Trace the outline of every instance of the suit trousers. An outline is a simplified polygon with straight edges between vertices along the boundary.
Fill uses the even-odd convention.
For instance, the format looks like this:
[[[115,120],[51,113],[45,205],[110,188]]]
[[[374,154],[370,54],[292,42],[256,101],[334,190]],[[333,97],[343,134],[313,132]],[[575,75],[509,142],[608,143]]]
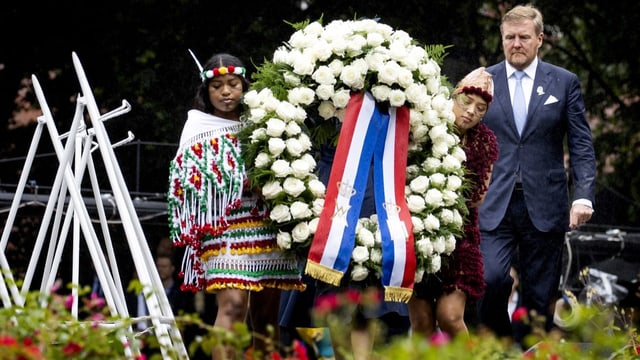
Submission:
[[[483,257],[485,280],[487,287],[485,294],[477,303],[479,324],[486,327],[499,337],[514,336],[516,341],[520,341],[524,335],[519,327],[513,328],[508,313],[508,302],[512,289],[513,279],[510,274],[510,268],[515,261],[520,280],[520,306],[547,316],[545,330],[551,329],[553,315],[551,305],[558,296],[562,266],[562,254],[564,233],[556,232],[542,232],[536,229],[530,220],[522,188],[518,188],[513,191],[505,216],[495,230],[481,232],[482,237],[480,249]]]

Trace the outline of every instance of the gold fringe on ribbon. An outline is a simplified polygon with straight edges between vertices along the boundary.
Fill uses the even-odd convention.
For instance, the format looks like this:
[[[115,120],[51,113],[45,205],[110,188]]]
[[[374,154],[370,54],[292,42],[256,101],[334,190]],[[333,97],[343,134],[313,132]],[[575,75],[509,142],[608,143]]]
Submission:
[[[385,286],[385,291],[384,300],[386,301],[401,302],[408,303],[413,293],[413,289],[407,288],[398,287],[390,286]]]
[[[312,261],[311,260],[307,260],[305,271],[306,274],[314,278],[335,286],[339,286],[341,280],[343,276],[343,272],[336,270]]]

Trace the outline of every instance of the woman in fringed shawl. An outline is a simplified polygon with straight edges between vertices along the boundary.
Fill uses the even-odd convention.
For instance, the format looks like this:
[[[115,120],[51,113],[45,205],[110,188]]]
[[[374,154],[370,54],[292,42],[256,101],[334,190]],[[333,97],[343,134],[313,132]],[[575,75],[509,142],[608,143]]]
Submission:
[[[170,164],[170,181],[168,194],[170,235],[174,245],[186,248],[181,273],[184,279],[182,290],[215,292],[218,305],[215,325],[232,331],[234,323],[245,321],[248,313],[253,331],[267,337],[277,337],[277,334],[267,334],[267,325],[271,324],[276,330],[280,290],[285,289],[304,289],[295,258],[284,255],[278,248],[274,234],[266,224],[268,214],[258,195],[247,186],[244,161],[241,155],[240,142],[236,135],[241,127],[242,97],[249,84],[245,76],[247,72],[239,58],[228,54],[216,54],[202,67],[194,56],[199,68],[202,81],[197,91],[194,108],[190,110],[180,138],[179,150]],[[236,358],[228,347],[218,346],[213,351],[213,358]],[[254,339],[255,350],[265,354],[267,350],[260,337]]]

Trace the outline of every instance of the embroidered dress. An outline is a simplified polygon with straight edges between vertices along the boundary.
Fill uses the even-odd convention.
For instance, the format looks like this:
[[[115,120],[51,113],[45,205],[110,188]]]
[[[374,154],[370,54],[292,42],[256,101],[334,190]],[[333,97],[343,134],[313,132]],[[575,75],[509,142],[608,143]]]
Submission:
[[[240,143],[235,134],[240,130],[240,122],[220,118],[197,110],[190,110],[180,141],[179,150],[170,164],[170,182],[168,198],[170,237],[175,246],[186,247],[181,271],[184,281],[181,289],[196,291],[204,288],[208,291],[231,288],[259,291],[266,287],[285,289],[304,289],[295,258],[282,253],[277,246],[275,234],[264,221],[269,214],[260,199],[245,186],[245,165],[241,156]]]

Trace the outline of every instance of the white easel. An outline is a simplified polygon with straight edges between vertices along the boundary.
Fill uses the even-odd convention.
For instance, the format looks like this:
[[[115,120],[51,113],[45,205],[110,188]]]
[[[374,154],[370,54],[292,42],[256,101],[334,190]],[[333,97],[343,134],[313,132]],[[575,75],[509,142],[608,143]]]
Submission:
[[[133,260],[143,291],[149,313],[153,329],[165,359],[188,359],[188,355],[158,273],[141,225],[113,149],[134,139],[132,133],[125,139],[115,144],[111,144],[103,122],[128,112],[131,105],[124,99],[121,107],[101,115],[79,59],[74,51],[72,56],[81,89],[70,131],[64,135],[59,135],[41,87],[36,77],[32,76],[33,85],[43,113],[38,122],[0,241],[0,265],[3,274],[0,278],[0,296],[5,307],[11,306],[12,302],[19,306],[23,306],[37,266],[45,239],[49,235],[49,246],[44,266],[40,292],[48,296],[55,281],[69,230],[73,222],[72,284],[78,284],[80,267],[79,250],[82,235],[86,243],[109,309],[112,315],[128,318],[129,314],[114,252],[91,152],[98,149],[101,155]],[[59,165],[24,280],[22,290],[18,290],[5,254],[5,250],[43,129],[46,125],[58,159]],[[107,256],[103,252],[79,188],[86,170],[89,173]],[[78,311],[78,288],[72,290],[73,297],[72,314],[77,317]],[[83,124],[85,108],[89,115],[92,127],[87,130]],[[127,347],[127,357],[139,354],[139,349]],[[73,158],[75,173],[70,166]],[[61,143],[63,138],[67,139],[65,146]],[[49,226],[53,217],[53,226]]]

